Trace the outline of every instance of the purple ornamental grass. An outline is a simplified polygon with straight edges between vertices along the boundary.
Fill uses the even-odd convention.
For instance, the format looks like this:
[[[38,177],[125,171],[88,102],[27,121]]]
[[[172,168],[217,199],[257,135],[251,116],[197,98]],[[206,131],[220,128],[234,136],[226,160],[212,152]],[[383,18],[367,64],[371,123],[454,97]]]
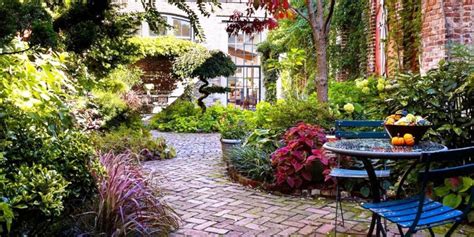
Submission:
[[[133,160],[134,154],[130,153],[115,155],[111,153],[100,155],[100,163],[104,166],[106,173],[105,175],[94,174],[98,182],[99,196],[99,202],[96,213],[95,226],[97,232],[105,234],[108,236],[126,236],[132,234],[147,235],[165,235],[174,229],[178,227],[178,218],[171,208],[161,201],[158,190],[154,190],[147,184],[147,179],[143,177],[140,167],[134,164]]]

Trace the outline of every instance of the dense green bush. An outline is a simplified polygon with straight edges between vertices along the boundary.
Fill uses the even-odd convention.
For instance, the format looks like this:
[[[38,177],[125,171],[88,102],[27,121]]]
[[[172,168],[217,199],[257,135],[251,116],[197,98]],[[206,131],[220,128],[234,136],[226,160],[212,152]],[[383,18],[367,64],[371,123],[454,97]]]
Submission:
[[[95,193],[95,184],[88,169],[93,163],[93,151],[86,137],[73,129],[72,119],[70,118],[68,101],[74,99],[75,85],[66,75],[63,70],[64,55],[43,55],[29,56],[20,54],[0,57],[0,68],[9,70],[0,70],[0,157],[0,169],[4,175],[3,183],[0,187],[1,202],[10,206],[14,214],[12,225],[13,235],[35,235],[50,227],[43,224],[63,214],[63,210],[91,199]]]
[[[218,121],[226,109],[220,105],[215,105],[208,108],[204,115],[195,104],[189,101],[183,100],[177,100],[162,111],[154,116],[151,121],[150,126],[161,131],[188,132],[205,132],[205,133],[218,131]]]
[[[443,143],[449,147],[460,147],[472,145],[474,137],[474,120],[472,112],[472,106],[474,103],[474,56],[471,56],[471,61],[465,60],[457,62],[441,62],[438,69],[431,70],[424,77],[418,74],[412,75],[399,75],[392,80],[393,86],[387,93],[389,93],[386,114],[404,108],[411,112],[424,116],[429,121],[433,123],[433,128],[428,131],[427,135],[430,140]]]
[[[231,149],[229,156],[232,167],[236,169],[240,173],[245,176],[251,179],[270,183],[273,182],[274,177],[269,154],[262,150],[256,147],[250,146],[242,147]]]
[[[365,79],[359,78],[359,79],[340,82],[330,81],[329,88],[329,103],[333,116],[340,119],[354,119],[358,120],[369,119],[383,119],[384,117],[383,112],[385,107],[383,101],[385,97],[384,89],[385,89],[386,80],[382,78],[371,77]],[[353,110],[343,107],[349,104],[353,105]]]
[[[301,100],[289,98],[285,100],[278,100],[274,105],[263,101],[257,104],[257,108],[255,116],[255,123],[256,127],[276,130],[282,132],[288,128],[295,125],[299,122],[303,122],[311,124],[320,124],[321,127],[327,128],[331,127],[333,120],[332,116],[329,113],[328,107],[319,103],[314,93],[306,100]]]
[[[140,129],[124,127],[121,127],[117,129],[103,134],[103,133],[96,132],[91,135],[92,142],[98,151],[104,154],[110,152],[117,154],[128,152],[139,155],[140,160],[169,159],[176,156],[176,152],[173,147],[168,146],[163,138],[154,139],[148,130],[142,128]]]
[[[264,101],[258,102],[256,111],[243,110],[232,106],[224,107],[220,105],[216,105],[209,107],[207,111],[203,114],[199,111],[193,103],[189,101],[181,100],[175,102],[153,117],[150,127],[163,131],[188,132],[213,132],[218,131],[218,122],[223,117],[235,121],[242,120],[246,131],[250,131],[256,128],[261,128],[270,129],[282,133],[283,131],[301,121],[313,124],[320,124],[325,128],[329,128],[332,124],[333,118],[329,113],[327,106],[319,104],[315,95],[312,95],[309,99],[305,100],[289,99],[283,100],[279,100],[274,105]]]

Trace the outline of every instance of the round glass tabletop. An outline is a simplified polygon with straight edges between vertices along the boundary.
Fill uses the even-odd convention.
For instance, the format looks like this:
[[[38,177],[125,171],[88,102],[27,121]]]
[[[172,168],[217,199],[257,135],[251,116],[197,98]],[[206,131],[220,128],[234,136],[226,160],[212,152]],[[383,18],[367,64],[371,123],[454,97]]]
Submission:
[[[440,144],[428,141],[422,141],[418,144],[413,146],[392,146],[389,139],[346,139],[344,140],[339,140],[325,143],[323,147],[326,149],[334,152],[340,154],[352,156],[367,157],[382,159],[416,158],[420,156],[422,152],[430,152],[448,150],[445,146]]]

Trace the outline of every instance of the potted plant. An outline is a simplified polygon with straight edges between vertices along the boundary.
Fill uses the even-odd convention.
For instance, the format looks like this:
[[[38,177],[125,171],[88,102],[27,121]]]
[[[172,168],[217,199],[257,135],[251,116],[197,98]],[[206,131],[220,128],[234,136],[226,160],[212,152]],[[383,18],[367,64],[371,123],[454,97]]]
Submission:
[[[224,161],[228,162],[228,155],[231,149],[235,147],[240,147],[242,143],[242,139],[246,136],[247,132],[246,124],[245,126],[245,121],[233,118],[231,117],[223,117],[219,123],[218,127],[221,135],[221,141],[223,157]]]

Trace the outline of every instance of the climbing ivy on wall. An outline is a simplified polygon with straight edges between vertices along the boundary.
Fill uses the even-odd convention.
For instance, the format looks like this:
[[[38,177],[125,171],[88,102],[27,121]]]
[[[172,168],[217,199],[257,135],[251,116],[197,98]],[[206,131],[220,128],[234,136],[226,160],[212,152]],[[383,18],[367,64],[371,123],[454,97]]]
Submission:
[[[258,47],[257,51],[261,54],[262,70],[264,77],[265,96],[265,100],[269,102],[276,102],[276,83],[278,79],[279,75],[278,70],[272,67],[272,62],[278,60],[279,54],[276,46],[272,42],[268,41],[263,41]]]
[[[388,32],[388,39],[387,50],[388,54],[389,70],[404,72],[419,72],[419,56],[421,52],[421,27],[422,23],[421,10],[421,0],[400,0],[398,1],[385,1],[385,6],[387,10]]]
[[[369,18],[369,1],[339,0],[336,4],[332,21],[332,31],[330,35],[329,59],[333,76],[338,72],[343,72],[347,74],[346,79],[356,78],[365,75],[367,62],[367,51],[368,45],[367,38]]]

